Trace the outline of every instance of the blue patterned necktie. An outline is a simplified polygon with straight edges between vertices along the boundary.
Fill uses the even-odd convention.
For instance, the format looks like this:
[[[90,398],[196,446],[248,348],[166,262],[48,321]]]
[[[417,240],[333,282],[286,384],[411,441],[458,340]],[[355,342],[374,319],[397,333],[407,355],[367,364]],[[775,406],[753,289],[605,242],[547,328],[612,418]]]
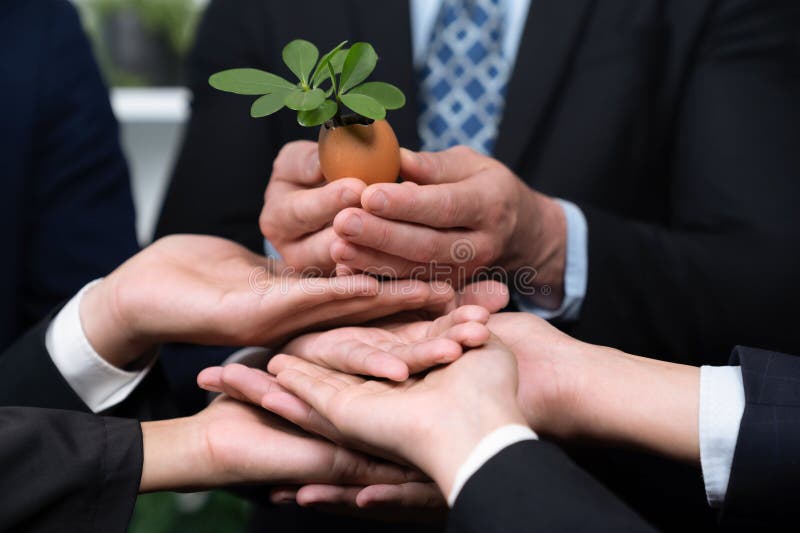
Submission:
[[[419,93],[420,111],[418,126],[423,150],[438,151],[457,145],[465,145],[485,154],[491,154],[494,148],[502,115],[510,69],[509,63],[503,52],[502,29],[505,18],[504,2],[500,0],[443,0],[429,47],[426,62],[419,75]]]

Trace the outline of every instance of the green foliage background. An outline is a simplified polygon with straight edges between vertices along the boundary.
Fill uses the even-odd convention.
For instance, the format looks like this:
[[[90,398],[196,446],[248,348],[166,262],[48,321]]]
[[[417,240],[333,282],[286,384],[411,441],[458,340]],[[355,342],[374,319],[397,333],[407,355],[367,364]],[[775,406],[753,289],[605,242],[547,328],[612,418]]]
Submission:
[[[110,61],[103,39],[102,30],[103,24],[112,15],[127,10],[133,11],[149,33],[163,37],[169,45],[171,51],[179,57],[185,56],[192,46],[202,11],[194,0],[76,0],[83,23],[93,42],[95,53],[107,80],[112,86],[146,86],[149,82],[134,74],[121,70]]]
[[[245,533],[251,510],[251,504],[224,491],[214,491],[209,493],[206,501],[198,510],[185,511],[179,503],[180,495],[172,493],[156,493],[143,495],[138,498],[132,521],[128,533]]]

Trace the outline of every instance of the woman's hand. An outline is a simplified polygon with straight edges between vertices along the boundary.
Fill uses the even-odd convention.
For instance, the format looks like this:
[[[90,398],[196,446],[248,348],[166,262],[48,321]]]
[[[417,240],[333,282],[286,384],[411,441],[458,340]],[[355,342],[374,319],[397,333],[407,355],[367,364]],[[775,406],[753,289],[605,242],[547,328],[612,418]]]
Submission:
[[[425,479],[419,473],[411,469],[390,464],[341,447],[307,433],[269,413],[223,395],[197,415],[186,418],[143,423],[144,463],[140,492],[166,490],[194,490],[230,485],[260,483],[278,484],[339,483],[350,485],[395,484]]]

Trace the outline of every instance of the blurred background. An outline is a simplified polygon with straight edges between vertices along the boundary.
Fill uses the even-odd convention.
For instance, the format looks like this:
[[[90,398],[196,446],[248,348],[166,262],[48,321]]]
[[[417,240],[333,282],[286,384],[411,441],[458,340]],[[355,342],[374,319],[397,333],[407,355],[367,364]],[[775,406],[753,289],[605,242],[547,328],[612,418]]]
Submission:
[[[197,25],[208,0],[73,0],[79,9],[84,26],[92,41],[95,54],[111,92],[110,96],[113,108],[120,125],[123,148],[129,164],[137,213],[137,232],[141,245],[151,242],[158,213],[189,114],[190,93],[184,88],[184,61],[193,43]],[[130,533],[175,533],[236,532],[245,531],[250,509],[248,502],[234,495],[221,491],[207,493],[185,494],[162,493],[140,496],[130,528]]]
[[[193,43],[198,21],[209,0],[72,0],[79,7],[84,25],[92,40],[96,56],[111,91],[111,101],[120,124],[122,141],[131,171],[134,198],[137,210],[137,229],[140,242],[144,244],[151,242],[158,212],[185,123],[189,115],[189,93],[183,86],[185,57]]]

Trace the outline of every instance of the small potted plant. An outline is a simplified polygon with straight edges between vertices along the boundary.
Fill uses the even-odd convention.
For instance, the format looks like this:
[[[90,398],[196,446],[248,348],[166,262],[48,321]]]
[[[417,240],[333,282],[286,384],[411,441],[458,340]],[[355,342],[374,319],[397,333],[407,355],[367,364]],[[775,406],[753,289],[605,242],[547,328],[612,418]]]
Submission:
[[[227,70],[211,75],[209,82],[216,89],[236,94],[258,96],[251,108],[251,117],[258,118],[268,116],[286,107],[297,112],[298,123],[305,127],[320,127],[319,150],[321,169],[326,179],[330,181],[346,177],[355,177],[368,183],[393,182],[398,178],[400,163],[399,144],[392,128],[385,119],[387,110],[395,110],[404,107],[406,99],[401,90],[390,84],[376,81],[366,82],[376,65],[378,57],[370,43],[359,42],[346,49],[346,40],[320,58],[316,45],[304,40],[293,40],[282,51],[283,62],[298,79],[298,83],[293,83],[278,75],[261,70],[248,68]]]

